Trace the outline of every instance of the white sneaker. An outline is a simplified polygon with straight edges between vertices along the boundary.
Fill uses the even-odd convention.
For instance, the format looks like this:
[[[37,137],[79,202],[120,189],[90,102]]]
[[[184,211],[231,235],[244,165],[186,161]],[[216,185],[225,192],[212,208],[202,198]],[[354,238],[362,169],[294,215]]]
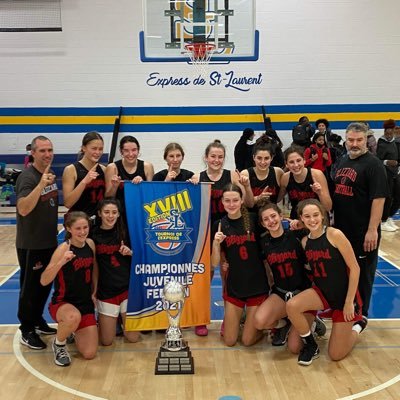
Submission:
[[[399,228],[395,223],[393,219],[392,218],[388,218],[387,221],[387,223],[395,229],[398,230]]]
[[[391,232],[395,232],[397,229],[395,227],[391,226],[389,221],[388,220],[386,221],[381,223],[381,229],[382,231]]]

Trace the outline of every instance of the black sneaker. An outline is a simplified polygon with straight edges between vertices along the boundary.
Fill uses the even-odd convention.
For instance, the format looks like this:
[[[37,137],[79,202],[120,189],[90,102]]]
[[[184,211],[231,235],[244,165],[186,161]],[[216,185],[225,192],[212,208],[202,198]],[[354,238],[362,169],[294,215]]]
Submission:
[[[291,325],[291,324],[288,320],[287,323],[284,327],[277,329],[275,329],[271,343],[274,346],[282,346],[286,344]]]
[[[54,340],[52,344],[52,348],[54,353],[54,361],[56,365],[66,367],[64,366],[69,366],[71,363],[71,359],[67,349],[65,345],[57,345]]]
[[[307,366],[311,364],[313,360],[319,357],[319,348],[317,344],[315,343],[305,343],[303,348],[300,352],[300,353],[298,357],[298,364],[302,365]]]
[[[316,336],[320,337],[324,336],[327,330],[326,326],[322,319],[317,316],[316,315],[314,322],[315,322],[315,326],[313,330],[316,335]]]
[[[32,349],[37,350],[41,350],[46,349],[47,345],[44,343],[36,332],[32,331],[27,333],[22,333],[20,339],[20,343]]]
[[[358,321],[356,321],[353,325],[353,326],[358,325],[362,328],[361,329],[359,333],[362,333],[366,328],[368,324],[368,318],[364,316],[363,315],[362,320]]]
[[[45,322],[40,325],[35,327],[35,331],[39,336],[40,334],[47,335],[53,335],[57,333],[57,329],[51,327]]]

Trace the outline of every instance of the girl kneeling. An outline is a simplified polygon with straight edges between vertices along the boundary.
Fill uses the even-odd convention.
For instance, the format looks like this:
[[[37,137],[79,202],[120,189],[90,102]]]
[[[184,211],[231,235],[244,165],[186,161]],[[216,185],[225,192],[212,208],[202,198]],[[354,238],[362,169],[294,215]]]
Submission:
[[[328,223],[325,209],[317,199],[310,199],[299,202],[298,213],[305,227],[310,231],[309,235],[303,238],[302,242],[313,276],[313,286],[291,299],[287,304],[288,315],[293,325],[302,338],[304,346],[299,355],[298,360],[299,365],[310,365],[314,359],[319,357],[319,348],[312,335],[304,313],[309,310],[319,310],[332,309],[332,332],[329,340],[328,353],[332,360],[338,361],[344,358],[352,349],[360,332],[366,327],[361,314],[361,300],[357,289],[359,277],[359,267],[350,243],[343,233],[338,229],[327,227]]]
[[[229,265],[223,296],[225,303],[224,330],[224,340],[226,345],[233,346],[237,342],[240,328],[240,321],[244,308],[246,307],[246,319],[242,335],[242,342],[245,346],[249,346],[257,342],[262,336],[262,332],[256,329],[254,322],[254,315],[258,306],[266,299],[269,288],[265,269],[259,254],[257,224],[256,216],[247,212],[243,205],[243,196],[242,191],[236,184],[229,184],[222,190],[222,203],[227,215],[216,221],[213,226],[214,238],[212,246],[211,264],[214,268],[226,260]]]
[[[72,362],[66,347],[66,339],[74,332],[77,351],[86,359],[93,359],[96,355],[98,344],[98,334],[94,310],[94,304],[93,300],[96,289],[97,275],[97,267],[95,259],[95,246],[92,240],[87,238],[89,231],[89,219],[85,213],[78,211],[70,212],[65,222],[66,232],[66,242],[62,243],[55,251],[49,264],[41,276],[41,285],[47,285],[54,280],[54,291],[49,307],[50,316],[58,323],[57,334],[52,346],[56,365],[61,366],[68,366]]]

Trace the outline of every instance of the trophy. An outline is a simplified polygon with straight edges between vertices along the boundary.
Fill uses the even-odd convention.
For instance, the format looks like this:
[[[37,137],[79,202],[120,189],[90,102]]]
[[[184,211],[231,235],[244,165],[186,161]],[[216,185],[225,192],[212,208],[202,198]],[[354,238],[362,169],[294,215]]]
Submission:
[[[170,281],[164,286],[162,294],[163,300],[163,307],[167,314],[169,322],[169,326],[166,332],[165,339],[160,348],[156,361],[155,374],[194,374],[194,362],[188,345],[183,339],[182,333],[179,326],[181,316],[183,309],[185,294],[185,289],[183,285],[177,281]]]

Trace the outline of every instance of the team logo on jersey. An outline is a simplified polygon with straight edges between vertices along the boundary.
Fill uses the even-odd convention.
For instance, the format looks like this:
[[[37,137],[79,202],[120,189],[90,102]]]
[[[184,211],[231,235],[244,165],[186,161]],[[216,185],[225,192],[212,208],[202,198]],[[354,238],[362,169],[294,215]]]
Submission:
[[[183,191],[169,195],[142,206],[148,215],[146,223],[149,227],[145,228],[146,236],[145,242],[151,247],[153,251],[161,255],[175,255],[181,252],[187,243],[192,243],[189,237],[192,228],[187,228],[183,215],[186,212],[192,210],[192,204],[190,199],[188,189]]]

